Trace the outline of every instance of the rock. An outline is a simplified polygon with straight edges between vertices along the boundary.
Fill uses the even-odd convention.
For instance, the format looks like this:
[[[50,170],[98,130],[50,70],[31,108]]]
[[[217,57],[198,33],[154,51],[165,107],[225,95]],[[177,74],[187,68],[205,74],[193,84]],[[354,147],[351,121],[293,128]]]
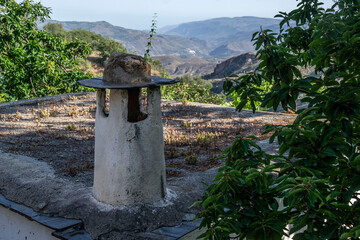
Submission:
[[[219,64],[217,64],[215,68],[213,73],[208,76],[208,78],[220,78],[234,74],[246,73],[247,72],[253,70],[257,66],[258,62],[258,61],[255,54],[253,53],[248,53],[233,57]]]
[[[131,54],[125,53],[113,53],[109,58],[105,64],[105,67],[103,77],[103,81],[116,83],[131,84],[138,84],[147,83],[151,82],[151,68],[149,64],[148,64],[143,57]]]

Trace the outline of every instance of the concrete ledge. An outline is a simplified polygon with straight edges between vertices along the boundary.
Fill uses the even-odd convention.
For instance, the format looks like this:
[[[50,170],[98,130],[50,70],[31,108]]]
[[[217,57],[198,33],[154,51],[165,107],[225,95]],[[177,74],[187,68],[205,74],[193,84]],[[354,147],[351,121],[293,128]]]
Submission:
[[[63,98],[67,98],[70,96],[80,96],[90,94],[89,92],[84,92],[86,93],[74,93],[62,94],[58,95],[50,96],[45,97],[28,99],[15,101],[11,102],[6,102],[0,103],[0,107],[19,106],[30,105],[34,104],[39,103],[50,101],[57,101],[62,99]]]
[[[23,205],[14,202],[6,199],[1,193],[0,196],[0,206],[9,210],[23,217],[23,219],[16,217],[16,215],[6,214],[6,217],[13,216],[13,219],[6,219],[5,221],[11,222],[14,221],[14,223],[20,222],[22,227],[16,226],[20,229],[25,227],[23,226],[30,223],[29,227],[33,232],[27,233],[36,237],[35,234],[37,226],[29,222],[33,221],[38,223],[43,226],[38,231],[42,232],[42,236],[44,239],[49,239],[53,236],[63,239],[68,240],[75,240],[79,239],[86,240],[92,238],[82,229],[82,221],[75,219],[71,219],[56,217],[51,217],[39,214],[32,209]],[[43,236],[47,233],[51,234],[51,236]],[[2,226],[6,231],[6,226]],[[21,229],[18,233],[19,238]],[[15,236],[12,236],[12,239],[15,239]],[[6,234],[3,232],[4,236]]]

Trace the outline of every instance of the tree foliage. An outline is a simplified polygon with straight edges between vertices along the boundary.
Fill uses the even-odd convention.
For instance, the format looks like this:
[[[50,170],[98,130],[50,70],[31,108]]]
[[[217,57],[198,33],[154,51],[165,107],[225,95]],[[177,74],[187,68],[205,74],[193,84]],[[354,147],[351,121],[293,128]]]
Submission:
[[[50,10],[39,3],[35,3],[32,1],[25,1],[18,3],[13,0],[0,0],[0,6],[2,9],[0,16],[0,68],[3,79],[0,83],[1,94],[0,100],[5,101],[44,96],[62,93],[79,91],[83,89],[75,82],[77,80],[89,77],[77,68],[77,58],[84,57],[90,53],[90,48],[84,43],[78,41],[66,42],[59,38],[37,29],[36,21],[42,21],[49,17]]]
[[[48,23],[44,26],[43,30],[52,34],[60,37],[65,38],[66,34],[66,30],[64,29],[62,24],[60,23],[50,23],[52,22]]]
[[[48,23],[44,26],[44,30],[56,36],[66,39],[66,41],[79,41],[88,43],[93,51],[99,51],[101,63],[108,59],[111,53],[116,52],[127,52],[127,49],[123,45],[123,44],[119,42],[102,36],[93,32],[81,29],[76,29],[69,31],[64,30],[62,24],[58,23]]]
[[[260,101],[263,107],[271,107],[275,109],[280,105],[285,109],[296,110],[296,100],[300,92],[305,94],[303,101],[308,103],[308,108],[298,111],[295,123],[285,126],[269,126],[265,132],[274,131],[269,143],[278,142],[279,148],[278,155],[268,155],[250,138],[237,138],[230,148],[225,151],[226,163],[207,190],[201,200],[195,204],[204,207],[198,216],[203,218],[201,227],[207,227],[206,232],[201,236],[207,239],[228,239],[233,236],[242,239],[280,239],[284,236],[291,235],[293,239],[360,239],[360,193],[360,153],[359,149],[360,133],[360,2],[356,0],[336,0],[331,8],[324,10],[319,0],[300,0],[297,8],[289,13],[280,12],[277,16],[282,18],[279,35],[268,30],[262,30],[253,34],[258,58],[262,61],[256,71],[245,75],[234,81],[228,80],[224,86],[225,92],[238,94],[242,99],[236,109],[241,110],[247,102]],[[298,67],[314,66],[318,77],[304,76],[298,71]],[[273,86],[268,94],[263,94],[260,87],[263,82],[269,82]]]

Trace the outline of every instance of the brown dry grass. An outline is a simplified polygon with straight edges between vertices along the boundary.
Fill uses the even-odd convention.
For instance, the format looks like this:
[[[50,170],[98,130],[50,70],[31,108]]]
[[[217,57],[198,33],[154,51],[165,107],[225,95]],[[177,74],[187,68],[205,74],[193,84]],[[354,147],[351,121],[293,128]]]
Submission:
[[[17,105],[0,108],[0,150],[37,158],[42,161],[46,161],[55,169],[58,174],[70,176],[75,176],[87,174],[91,176],[93,169],[94,139],[95,97],[94,93],[77,96],[70,95],[60,99],[47,101],[36,104]],[[180,102],[168,101],[163,101],[162,105],[164,130],[165,154],[168,178],[184,175],[189,171],[203,171],[211,167],[217,166],[223,162],[217,159],[225,148],[229,146],[237,136],[255,135],[262,139],[266,138],[270,135],[261,136],[266,124],[285,124],[292,121],[293,116],[287,115],[262,114],[258,115],[241,115],[228,108],[213,107],[209,105],[189,103],[185,105]]]

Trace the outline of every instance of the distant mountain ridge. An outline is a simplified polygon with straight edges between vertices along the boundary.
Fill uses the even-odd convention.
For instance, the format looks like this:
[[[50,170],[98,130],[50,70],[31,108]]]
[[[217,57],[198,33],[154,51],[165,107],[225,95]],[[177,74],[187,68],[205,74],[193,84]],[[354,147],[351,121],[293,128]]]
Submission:
[[[61,23],[65,30],[82,29],[94,32],[118,41],[122,42],[129,51],[141,55],[145,54],[149,34],[143,31],[129,29],[113,25],[105,21],[91,22],[65,21],[49,20],[43,23],[39,23],[38,25],[41,29],[46,23],[50,22]],[[150,54],[154,56],[161,55],[171,55],[185,58],[194,56],[203,57],[207,57],[212,48],[212,46],[206,41],[195,38],[190,38],[181,36],[167,35],[160,34],[155,36],[154,40],[152,42],[153,47]]]
[[[199,21],[184,23],[177,26],[161,28],[158,32],[163,34],[181,36],[200,39],[206,41],[215,48],[210,53],[211,56],[216,57],[227,57],[239,55],[240,53],[253,52],[254,48],[251,42],[252,34],[255,32],[260,30],[260,28],[273,30],[274,32],[278,32],[280,20],[276,19],[245,16],[243,17],[225,18],[217,18]]]
[[[235,17],[231,18],[227,17],[210,19],[206,20],[183,23],[168,30],[164,31],[160,28],[158,32],[162,34],[183,36],[190,37],[195,37],[200,39],[205,40],[212,44],[216,45],[220,45],[228,43],[230,38],[234,36],[240,37],[239,41],[240,40],[250,40],[252,35],[255,31],[259,31],[261,26],[264,30],[268,28],[274,30],[278,30],[280,21],[277,19],[246,16],[242,17]],[[237,33],[241,33],[240,35]]]
[[[151,54],[152,56],[169,55],[185,58],[190,58],[194,57],[203,58],[207,58],[211,57],[218,58],[227,58],[249,52],[253,52],[254,48],[251,39],[253,32],[260,30],[260,26],[264,29],[271,29],[277,32],[280,20],[270,18],[248,17],[235,17],[233,18],[218,18],[201,21],[191,22],[171,26],[167,26],[158,30],[152,43],[153,47]],[[39,24],[40,29],[48,22],[55,22],[63,24],[64,30],[82,29],[94,32],[121,42],[130,52],[134,52],[141,55],[145,52],[149,34],[143,31],[129,29],[113,25],[105,21],[93,22],[60,21],[50,20]]]

